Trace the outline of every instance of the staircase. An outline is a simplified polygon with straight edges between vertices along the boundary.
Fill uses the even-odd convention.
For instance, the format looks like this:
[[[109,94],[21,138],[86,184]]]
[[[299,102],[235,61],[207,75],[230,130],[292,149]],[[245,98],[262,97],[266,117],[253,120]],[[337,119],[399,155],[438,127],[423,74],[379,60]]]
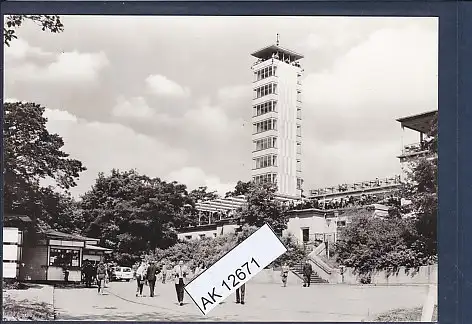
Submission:
[[[313,270],[311,277],[310,283],[313,284],[318,284],[327,283],[329,282],[323,279],[314,271]],[[298,264],[291,269],[293,273],[303,280],[304,277],[303,272],[303,264]]]

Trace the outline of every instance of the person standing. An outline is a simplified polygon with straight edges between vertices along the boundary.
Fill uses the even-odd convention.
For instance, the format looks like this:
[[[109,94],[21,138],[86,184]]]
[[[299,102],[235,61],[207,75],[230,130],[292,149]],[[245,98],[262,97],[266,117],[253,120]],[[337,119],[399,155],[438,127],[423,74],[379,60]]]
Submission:
[[[97,275],[96,275],[98,287],[98,292],[99,294],[103,294],[104,285],[104,281],[106,276],[106,269],[104,264],[103,261],[100,261],[97,268]]]
[[[137,289],[136,293],[136,297],[142,297],[143,295],[143,289],[146,276],[146,267],[144,262],[141,262],[136,271]]]
[[[154,297],[154,292],[158,269],[156,265],[155,261],[151,261],[149,267],[147,268],[147,272],[146,277],[149,285],[150,293],[150,297]]]
[[[245,284],[242,284],[236,291],[236,303],[239,304],[239,303],[243,305],[245,304],[245,300],[244,302],[245,296]]]
[[[313,270],[311,265],[308,260],[306,260],[304,265],[303,268],[304,282],[303,287],[310,287],[311,275],[312,277]]]
[[[184,292],[184,288],[188,274],[189,273],[187,267],[185,266],[183,261],[182,260],[173,268],[174,280],[178,302],[180,306],[183,306]]]
[[[286,287],[288,276],[290,269],[286,262],[282,265],[281,274],[282,282],[284,287]]]

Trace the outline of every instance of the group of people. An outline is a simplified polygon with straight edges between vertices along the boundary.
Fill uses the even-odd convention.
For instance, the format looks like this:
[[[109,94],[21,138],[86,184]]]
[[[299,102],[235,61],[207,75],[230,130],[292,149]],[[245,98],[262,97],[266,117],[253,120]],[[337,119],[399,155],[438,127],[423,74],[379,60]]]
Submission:
[[[103,261],[96,264],[88,260],[85,260],[82,269],[82,282],[84,282],[87,288],[91,288],[94,283],[98,286],[98,291],[101,295],[103,292],[103,290],[110,280],[112,273],[112,265],[104,263]]]
[[[137,284],[136,297],[143,297],[143,288],[146,283],[149,287],[150,297],[154,297],[155,285],[159,274],[161,277],[162,283],[165,284],[168,276],[174,281],[178,303],[182,307],[184,298],[184,287],[192,275],[187,265],[185,265],[183,261],[178,262],[177,264],[170,269],[168,264],[164,263],[159,267],[155,261],[145,262],[147,261],[141,261],[136,269],[135,274]],[[205,266],[202,262],[195,270],[193,275],[194,277],[204,271]]]
[[[311,277],[313,273],[313,269],[311,265],[308,260],[306,260],[303,265],[302,269],[303,277],[303,287],[309,287],[311,282]],[[286,287],[289,273],[290,271],[290,267],[286,264],[288,263],[284,263],[282,266],[281,271],[281,276],[283,287]]]

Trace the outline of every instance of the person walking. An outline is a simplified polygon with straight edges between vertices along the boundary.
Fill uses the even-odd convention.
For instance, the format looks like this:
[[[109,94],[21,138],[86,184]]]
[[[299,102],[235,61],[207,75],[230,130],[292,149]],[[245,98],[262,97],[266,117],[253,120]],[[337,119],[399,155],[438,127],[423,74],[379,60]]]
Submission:
[[[106,269],[104,264],[103,261],[100,261],[97,268],[97,275],[96,275],[98,287],[98,292],[99,294],[103,294],[104,285],[104,281],[106,276]]]
[[[286,262],[282,266],[281,272],[281,276],[283,285],[283,287],[286,287],[288,276],[290,269]]]
[[[167,262],[164,262],[162,268],[161,272],[162,278],[162,284],[165,284],[166,283],[167,271]]]
[[[313,269],[311,265],[307,259],[303,267],[303,271],[304,281],[303,287],[310,287],[310,283],[312,274],[313,273]]]
[[[174,268],[173,270],[174,280],[176,291],[178,302],[180,306],[183,306],[184,292],[184,288],[188,274],[189,274],[187,267],[185,266],[183,261],[181,260]]]
[[[146,278],[148,282],[150,291],[150,297],[154,297],[155,284],[156,282],[158,269],[156,265],[155,261],[151,261],[149,266],[147,269]]]
[[[147,275],[146,270],[146,266],[144,262],[141,262],[136,271],[137,289],[136,293],[136,297],[142,297],[143,295],[143,289],[146,276]]]

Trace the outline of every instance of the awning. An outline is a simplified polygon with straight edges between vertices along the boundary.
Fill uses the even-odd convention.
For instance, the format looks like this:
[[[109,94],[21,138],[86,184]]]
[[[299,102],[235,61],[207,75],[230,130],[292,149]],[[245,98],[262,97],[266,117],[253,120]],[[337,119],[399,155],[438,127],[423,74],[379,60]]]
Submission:
[[[92,245],[85,245],[85,249],[87,250],[100,251],[107,252],[111,252],[114,250],[98,246]]]

